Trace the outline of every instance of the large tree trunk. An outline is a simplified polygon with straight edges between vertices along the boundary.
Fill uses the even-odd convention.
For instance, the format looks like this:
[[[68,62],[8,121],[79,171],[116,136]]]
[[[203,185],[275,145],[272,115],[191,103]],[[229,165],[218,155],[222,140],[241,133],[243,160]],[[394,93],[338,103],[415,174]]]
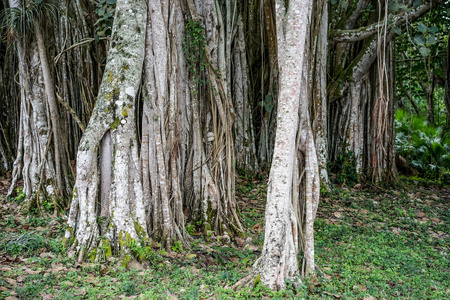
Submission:
[[[142,128],[143,132],[141,154],[144,190],[144,200],[149,210],[148,227],[150,232],[159,232],[159,238],[169,247],[173,240],[188,241],[188,236],[184,228],[184,220],[181,185],[182,177],[182,153],[184,146],[181,141],[181,130],[183,125],[179,116],[180,103],[185,101],[187,85],[183,78],[186,71],[182,58],[182,41],[184,30],[184,22],[182,12],[178,1],[148,1],[147,35],[145,65],[145,89]],[[157,237],[158,233],[152,236]]]
[[[243,229],[238,216],[235,194],[235,158],[233,134],[233,126],[235,115],[231,95],[231,73],[232,41],[234,29],[232,23],[236,26],[237,22],[231,22],[238,15],[230,13],[237,8],[237,1],[226,0],[223,6],[216,0],[200,1],[186,0],[193,23],[190,24],[198,29],[202,26],[204,45],[194,51],[202,53],[198,59],[189,61],[190,69],[189,73],[192,114],[193,149],[189,154],[190,158],[186,170],[186,187],[191,186],[187,201],[191,217],[190,221],[201,222],[205,235],[211,230],[217,235],[237,233],[242,234]],[[188,39],[197,38],[192,33],[188,33]]]
[[[311,51],[311,58],[313,67],[311,69],[311,86],[313,102],[312,109],[313,129],[315,137],[315,143],[317,150],[317,156],[319,168],[320,181],[321,185],[325,190],[329,190],[330,183],[328,175],[328,111],[327,92],[326,88],[327,84],[327,53],[328,49],[327,44],[328,22],[328,2],[323,0],[315,2],[315,17],[312,29],[313,37]]]
[[[62,143],[61,142],[61,137],[59,117],[59,111],[56,97],[54,80],[53,79],[48,61],[44,39],[41,28],[41,25],[36,16],[33,18],[33,27],[36,38],[39,56],[44,82],[45,91],[50,114],[51,123],[51,127],[53,135],[54,154],[55,166],[55,179],[57,188],[56,194],[60,196],[65,195],[65,189],[63,185],[63,178],[61,168],[61,163],[65,161],[63,153],[61,150]],[[70,189],[69,185],[67,185],[67,189]],[[65,177],[67,179],[67,173]]]
[[[304,109],[305,113],[301,113],[302,123],[302,138],[313,144],[311,129],[308,119],[303,119],[307,114],[308,97],[301,94],[307,90],[302,77],[304,71],[306,33],[309,25],[311,10],[311,1],[290,1],[288,5],[283,1],[276,1],[276,12],[278,59],[278,64],[280,72],[276,138],[267,196],[265,237],[262,255],[254,264],[254,273],[258,274],[262,283],[273,289],[284,288],[286,279],[294,279],[300,275],[297,257],[299,250],[298,229],[299,231],[297,214],[294,208],[293,197],[294,170],[293,163],[295,161],[298,144],[296,138],[299,126],[299,109]],[[304,170],[309,173],[309,169]]]
[[[69,227],[65,236],[72,246],[72,250],[78,253],[78,259],[82,259],[100,244],[100,235],[105,237],[104,245],[108,245],[123,255],[128,255],[129,243],[134,240],[147,240],[148,238],[137,144],[135,110],[137,99],[136,95],[139,88],[143,68],[147,12],[145,0],[119,0],[116,7],[115,16],[107,62],[95,109],[80,143],[77,158],[77,175],[73,199],[68,222]],[[103,247],[97,249],[96,255],[105,255],[102,251]],[[104,221],[107,226],[100,226]]]
[[[449,33],[447,43],[447,49],[445,67],[445,77],[444,81],[445,87],[445,93],[444,100],[447,112],[447,127],[450,128],[450,30]]]
[[[21,40],[17,40],[16,45],[20,77],[19,77],[21,89],[20,94],[21,101],[20,108],[20,123],[18,135],[17,155],[13,165],[12,183],[8,192],[8,196],[13,195],[19,179],[23,177],[23,192],[27,197],[28,201],[26,203],[27,209],[34,205],[35,196],[43,193],[50,197],[54,197],[58,193],[62,192],[58,183],[53,180],[56,174],[55,167],[56,162],[54,159],[53,151],[50,147],[51,139],[55,139],[51,135],[51,125],[47,116],[49,114],[46,104],[46,96],[44,88],[45,81],[38,54],[38,47],[35,41],[28,41],[25,37]],[[19,8],[24,15],[24,13],[21,1],[9,0],[10,8]]]
[[[10,1],[10,5],[19,10],[21,14],[35,19],[26,21],[33,24],[32,29],[23,33],[23,38],[18,39],[16,44],[21,85],[20,128],[16,130],[18,136],[17,141],[17,155],[13,168],[12,184],[8,195],[13,194],[21,176],[24,181],[24,193],[28,196],[27,207],[33,206],[40,197],[52,198],[55,204],[55,208],[64,209],[68,202],[64,200],[71,192],[74,174],[70,160],[75,158],[75,149],[78,144],[80,130],[76,128],[77,124],[83,131],[85,122],[81,121],[86,113],[90,115],[91,109],[87,111],[82,107],[93,106],[93,93],[97,88],[93,79],[97,73],[92,72],[92,62],[82,55],[77,54],[89,52],[90,47],[78,47],[77,42],[83,39],[89,34],[85,32],[81,34],[79,28],[67,19],[68,13],[80,10],[79,1],[73,1],[69,7],[65,1],[58,1],[59,10],[55,10],[59,22],[55,21],[52,13],[50,18],[48,8],[44,9],[38,5],[48,5],[48,2],[38,3],[33,4],[34,10],[31,14],[28,6],[23,6],[21,1]],[[56,68],[49,62],[54,60],[52,51],[48,51],[48,44],[56,44],[56,49],[60,54],[56,56]],[[76,67],[67,68],[67,59],[71,59]],[[34,32],[33,37],[25,36],[27,32]],[[68,43],[74,43],[76,46],[68,47]],[[90,5],[86,5],[84,9],[89,9]]]
[[[443,1],[429,1],[407,12],[402,12],[397,14],[388,12],[387,2],[374,3],[375,10],[363,21],[360,17],[370,1],[360,0],[352,13],[340,8],[336,13],[347,16],[343,18],[329,18],[334,21],[331,25],[335,27],[329,35],[329,40],[335,44],[330,53],[331,79],[328,86],[329,104],[329,161],[335,164],[354,164],[356,176],[360,179],[371,178],[373,182],[388,181],[392,178],[397,179],[397,172],[395,166],[395,152],[394,145],[395,135],[393,126],[395,114],[394,105],[394,68],[392,40],[395,34],[391,31],[393,26],[402,26],[406,21],[412,22],[430,10],[434,6],[439,5]]]
[[[2,53],[0,60],[0,109],[3,113],[0,116],[0,176],[3,176],[7,172],[12,170],[17,143],[16,138],[19,128],[20,92],[20,90],[15,81],[9,79],[14,77],[17,72],[18,64],[16,63],[17,59],[17,54],[14,47],[9,47],[4,43],[0,43],[0,53]],[[2,5],[0,2],[0,10],[2,9]]]
[[[236,165],[237,169],[254,175],[259,169],[256,151],[255,137],[253,123],[253,108],[250,102],[250,82],[248,72],[249,72],[246,54],[246,49],[243,20],[240,11],[232,24],[236,24],[230,31],[237,31],[234,40],[234,46],[232,49],[231,66],[235,66],[231,69],[230,76],[232,79],[232,94],[233,102],[236,113],[236,119],[234,123],[234,132]]]

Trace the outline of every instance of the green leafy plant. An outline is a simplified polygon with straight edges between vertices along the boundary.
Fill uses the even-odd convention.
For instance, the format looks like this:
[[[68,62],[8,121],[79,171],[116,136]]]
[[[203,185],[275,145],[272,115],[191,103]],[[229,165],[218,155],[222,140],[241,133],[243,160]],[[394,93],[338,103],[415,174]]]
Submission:
[[[114,19],[114,14],[117,0],[102,0],[97,3],[97,7],[95,12],[98,17],[97,22],[93,25],[97,26],[96,30],[95,38],[98,42],[100,38],[110,36],[112,32],[112,27]]]
[[[423,117],[410,114],[403,110],[398,110],[396,114],[396,142],[395,144],[397,152],[409,161],[411,166],[417,169],[423,176],[435,179],[441,179],[441,175],[448,174],[450,167],[450,136],[444,133],[442,127],[431,126]]]
[[[16,188],[16,197],[13,198],[13,201],[17,203],[21,203],[26,199],[26,195],[23,193],[23,189],[21,188]]]
[[[128,280],[128,281],[123,282],[121,288],[122,292],[127,296],[131,296],[132,295],[137,294],[137,287],[135,282],[131,281]]]
[[[48,251],[59,251],[58,247],[47,239],[38,233],[34,232],[26,232],[21,234],[15,233],[10,233],[5,235],[1,237],[0,242],[0,250],[7,252],[9,255],[16,256],[21,255],[26,256],[30,256],[36,254],[40,249],[44,249]]]
[[[205,48],[206,45],[205,30],[201,23],[193,20],[189,20],[186,26],[186,32],[183,44],[183,48],[189,69],[195,81],[201,85],[205,83],[201,79],[200,73],[207,69],[208,66]]]
[[[357,182],[358,178],[356,168],[356,159],[352,151],[347,152],[343,152],[339,157],[334,164],[330,164],[329,167],[331,172],[336,174],[335,182],[339,184],[344,184],[351,187]]]
[[[24,36],[26,31],[32,29],[34,25],[34,19],[36,18],[39,23],[46,18],[56,18],[56,14],[55,10],[57,3],[53,0],[36,0],[32,1],[28,1],[26,4],[19,7],[13,7],[4,9],[0,14],[0,26],[5,29],[5,39],[12,42]]]
[[[174,252],[182,252],[182,248],[183,249],[181,241],[175,241],[173,245],[171,247]]]
[[[187,231],[190,235],[194,235],[194,233],[196,228],[197,227],[193,224],[190,223],[186,225],[186,229]]]

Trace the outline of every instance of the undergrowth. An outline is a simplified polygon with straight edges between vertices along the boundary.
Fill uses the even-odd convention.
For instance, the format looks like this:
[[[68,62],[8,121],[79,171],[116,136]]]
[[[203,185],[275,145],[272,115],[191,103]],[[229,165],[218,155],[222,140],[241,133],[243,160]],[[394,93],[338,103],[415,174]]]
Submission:
[[[409,163],[414,168],[422,175],[428,178],[442,180],[445,184],[450,184],[450,136],[448,132],[444,132],[442,127],[433,126],[429,124],[424,117],[410,114],[404,110],[397,110],[396,115],[396,139],[395,144],[397,153],[404,157]]]
[[[179,249],[175,246],[170,253],[136,247],[135,251],[142,254],[142,266],[124,268],[118,258],[111,258],[93,263],[78,263],[75,259],[67,257],[62,249],[51,246],[61,241],[63,230],[57,231],[57,237],[51,237],[48,229],[38,233],[32,230],[33,225],[46,226],[40,219],[33,220],[29,233],[16,233],[15,237],[35,242],[22,244],[29,246],[12,248],[13,252],[8,252],[6,245],[1,247],[0,256],[7,260],[1,267],[0,277],[1,299],[14,296],[24,299],[52,298],[57,299],[112,299],[136,296],[140,299],[362,299],[447,299],[450,294],[450,283],[448,251],[450,225],[450,213],[446,205],[450,199],[450,188],[423,187],[421,182],[407,180],[401,190],[355,190],[337,187],[321,200],[315,226],[317,278],[308,278],[295,288],[288,281],[286,290],[274,292],[259,284],[234,291],[230,288],[241,278],[249,273],[254,262],[261,252],[264,235],[264,209],[267,185],[263,182],[244,178],[238,181],[237,189],[239,205],[247,231],[248,238],[243,246],[235,247],[197,238],[190,249]],[[1,230],[11,230],[18,225],[6,217],[0,222]],[[12,254],[18,258],[8,258]]]

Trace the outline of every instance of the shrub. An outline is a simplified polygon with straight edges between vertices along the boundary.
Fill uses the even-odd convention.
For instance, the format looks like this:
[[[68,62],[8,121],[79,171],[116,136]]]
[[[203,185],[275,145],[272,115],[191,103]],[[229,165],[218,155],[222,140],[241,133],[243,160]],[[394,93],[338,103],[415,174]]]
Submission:
[[[450,136],[444,133],[441,127],[432,126],[422,117],[416,115],[412,115],[403,110],[396,111],[396,140],[395,144],[397,152],[408,160],[411,166],[417,169],[423,176],[435,179],[443,179],[450,169]]]

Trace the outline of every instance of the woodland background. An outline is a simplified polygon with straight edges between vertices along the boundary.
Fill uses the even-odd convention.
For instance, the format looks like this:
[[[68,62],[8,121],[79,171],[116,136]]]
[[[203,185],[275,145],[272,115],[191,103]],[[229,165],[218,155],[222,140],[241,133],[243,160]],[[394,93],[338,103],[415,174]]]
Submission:
[[[0,45],[0,171],[3,196],[1,246],[4,277],[0,278],[1,297],[106,297],[126,296],[191,298],[208,297],[363,297],[445,297],[448,293],[448,205],[450,177],[450,22],[448,1],[370,1],[180,0],[98,1],[4,0],[0,2],[2,41]],[[188,278],[200,274],[191,290]],[[421,273],[425,265],[437,271]],[[427,256],[414,255],[427,248]],[[165,279],[161,287],[148,287]],[[126,278],[140,278],[136,285]],[[121,281],[118,289],[111,280]],[[25,257],[38,257],[31,263]]]

